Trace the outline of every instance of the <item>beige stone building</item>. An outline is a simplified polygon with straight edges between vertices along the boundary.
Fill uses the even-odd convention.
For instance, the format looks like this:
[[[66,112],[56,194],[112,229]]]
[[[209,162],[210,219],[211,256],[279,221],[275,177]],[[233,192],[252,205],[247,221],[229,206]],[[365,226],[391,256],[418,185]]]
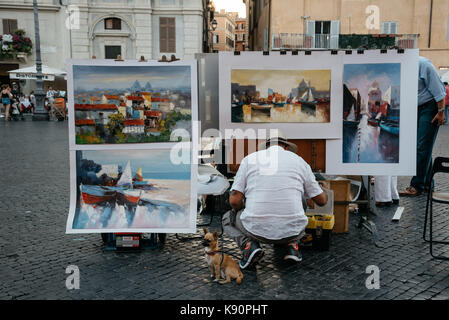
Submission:
[[[273,50],[297,48],[341,48],[342,39],[352,34],[367,35],[380,35],[391,34],[395,45],[405,47],[416,47],[420,49],[420,54],[432,60],[437,69],[449,66],[449,0],[443,0],[275,0],[241,0],[247,5],[248,43],[250,50]]]
[[[247,22],[246,18],[241,18],[237,17],[235,20],[236,24],[235,33],[235,50],[240,51],[244,51],[248,49],[247,34]]]
[[[217,22],[217,28],[213,32],[213,51],[234,51],[235,47],[235,33],[236,23],[235,19],[237,14],[227,12],[223,9],[219,12],[215,12],[214,17]]]
[[[203,51],[205,29],[204,16],[206,0],[72,0],[68,1],[52,0],[38,0],[41,50],[43,64],[53,68],[65,71],[66,59],[90,59],[93,55],[98,59],[114,59],[119,55],[126,60],[135,60],[143,56],[147,59],[159,59],[165,54],[168,58],[174,53],[178,58],[193,59],[195,54]],[[34,45],[34,20],[32,0],[0,0],[0,35],[13,33],[18,29],[24,30]],[[8,71],[35,65],[35,47],[31,54],[27,57],[4,59],[0,58],[0,83],[10,83]],[[31,80],[20,80],[20,86],[28,92],[34,89],[35,82]],[[51,84],[46,82],[45,87]]]

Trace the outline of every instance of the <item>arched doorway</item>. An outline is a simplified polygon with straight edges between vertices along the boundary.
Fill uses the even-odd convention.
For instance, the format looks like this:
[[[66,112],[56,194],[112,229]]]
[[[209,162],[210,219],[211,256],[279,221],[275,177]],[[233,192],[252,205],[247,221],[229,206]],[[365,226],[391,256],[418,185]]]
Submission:
[[[119,55],[124,59],[135,59],[135,30],[131,23],[122,17],[115,15],[108,15],[97,19],[94,23],[90,33],[90,45],[91,55],[95,56],[99,59],[115,59]]]

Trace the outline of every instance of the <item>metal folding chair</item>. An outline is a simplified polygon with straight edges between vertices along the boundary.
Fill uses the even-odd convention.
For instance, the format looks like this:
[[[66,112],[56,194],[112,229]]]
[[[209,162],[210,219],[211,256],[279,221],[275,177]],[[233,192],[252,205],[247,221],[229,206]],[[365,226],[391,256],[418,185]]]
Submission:
[[[431,174],[430,181],[428,186],[429,190],[427,198],[425,218],[423,235],[423,239],[430,244],[430,255],[436,259],[445,260],[449,260],[449,257],[441,255],[435,255],[433,252],[433,244],[449,244],[449,241],[441,241],[433,240],[433,202],[444,204],[449,204],[449,192],[433,192],[432,186],[432,182],[435,174],[440,173],[449,173],[449,158],[443,157],[437,157],[434,161],[431,170]],[[427,228],[427,224],[429,218],[429,239],[426,238]]]

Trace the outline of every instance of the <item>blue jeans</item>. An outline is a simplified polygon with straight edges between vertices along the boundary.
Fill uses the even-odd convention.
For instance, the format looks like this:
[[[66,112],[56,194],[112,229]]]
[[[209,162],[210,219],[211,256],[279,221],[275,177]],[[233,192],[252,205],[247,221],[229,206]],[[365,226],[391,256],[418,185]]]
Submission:
[[[431,122],[436,115],[438,111],[437,103],[433,100],[432,100],[422,105],[418,106],[417,142],[417,168],[416,175],[412,179],[410,185],[417,190],[422,192],[426,186],[430,185],[430,181],[432,158],[432,152],[438,131],[438,125]]]

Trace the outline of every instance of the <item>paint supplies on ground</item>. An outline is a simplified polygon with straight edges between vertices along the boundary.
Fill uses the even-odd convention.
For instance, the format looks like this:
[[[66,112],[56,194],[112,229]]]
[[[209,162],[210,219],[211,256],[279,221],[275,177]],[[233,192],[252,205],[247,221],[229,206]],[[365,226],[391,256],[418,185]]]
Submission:
[[[300,247],[310,247],[317,250],[329,250],[332,230],[334,226],[335,222],[335,217],[332,215],[307,215],[308,219],[308,224],[305,231],[307,235],[301,239]]]
[[[323,185],[324,189],[328,197],[328,202],[324,207],[314,206],[311,201],[307,201],[308,205],[306,211],[306,215],[308,218],[308,224],[305,231],[306,235],[301,239],[300,246],[303,247],[310,247],[319,250],[329,250],[331,234],[335,223],[335,219],[333,212],[334,192]]]

